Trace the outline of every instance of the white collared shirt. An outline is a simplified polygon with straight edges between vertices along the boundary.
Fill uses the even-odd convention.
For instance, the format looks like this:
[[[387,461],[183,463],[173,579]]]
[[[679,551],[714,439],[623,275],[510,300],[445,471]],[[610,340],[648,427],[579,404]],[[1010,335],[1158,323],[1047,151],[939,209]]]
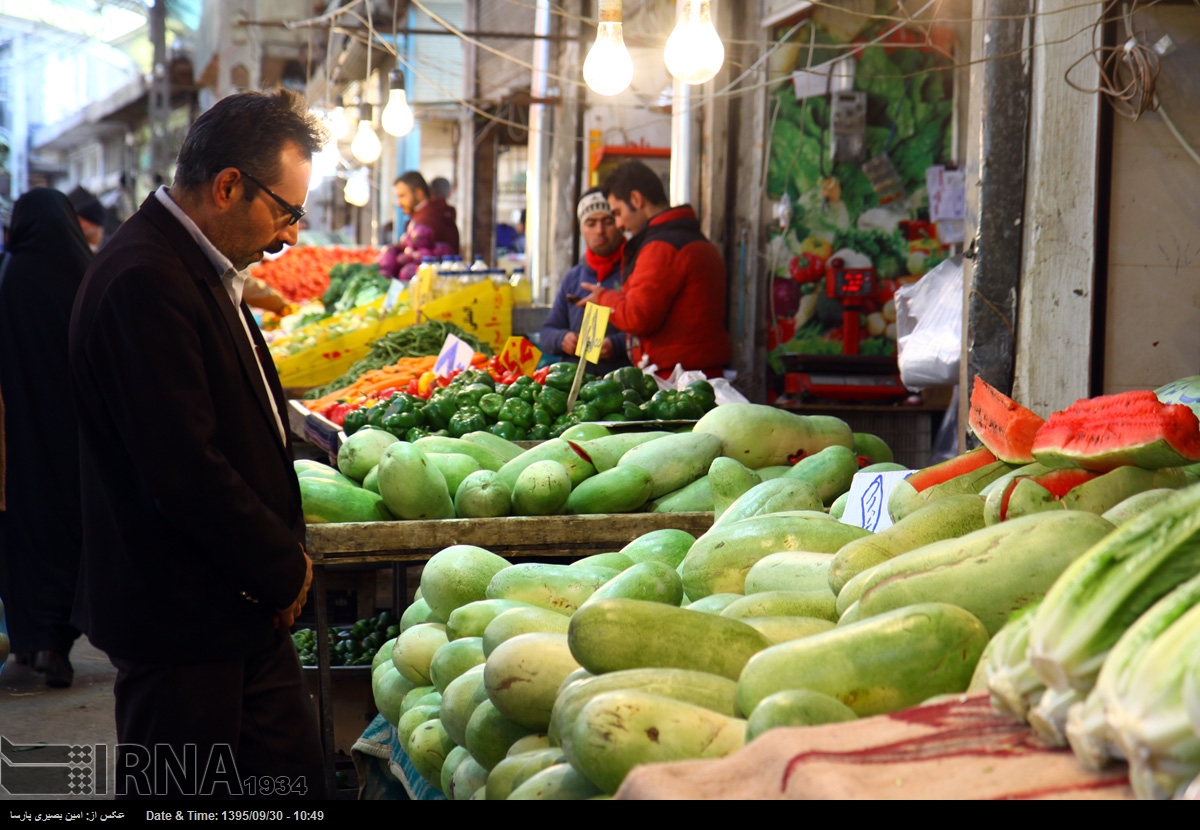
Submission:
[[[160,203],[175,217],[199,246],[218,273],[235,310],[252,351],[257,354],[256,345],[251,335],[245,315],[241,311],[242,296],[248,273],[236,271],[231,261],[213,245],[188,215],[173,201],[166,186],[162,186],[154,193]],[[282,441],[286,444],[286,432],[267,381],[261,355],[256,362],[260,371],[260,375],[267,398],[272,404],[271,409]]]

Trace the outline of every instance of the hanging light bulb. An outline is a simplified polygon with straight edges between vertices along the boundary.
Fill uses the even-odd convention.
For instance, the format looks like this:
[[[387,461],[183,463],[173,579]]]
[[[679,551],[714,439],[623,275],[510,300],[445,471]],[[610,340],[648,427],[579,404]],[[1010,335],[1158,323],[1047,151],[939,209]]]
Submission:
[[[600,14],[596,41],[588,54],[583,67],[583,76],[588,87],[599,95],[614,96],[626,90],[632,82],[634,68],[632,60],[623,40],[621,16],[621,0],[600,0]]]
[[[380,156],[382,152],[382,145],[372,126],[372,105],[363,103],[361,106],[357,132],[351,144],[351,152],[356,159],[365,164],[374,163]]]
[[[357,207],[364,207],[370,200],[370,189],[365,170],[361,170],[349,175],[344,188],[343,195],[346,202]]]
[[[351,125],[344,107],[338,106],[333,109],[329,114],[329,118],[328,123],[332,138],[336,141],[343,140],[350,135]]]
[[[401,137],[409,134],[414,126],[414,116],[411,108],[407,101],[404,85],[404,75],[399,69],[393,69],[389,74],[389,92],[388,101],[381,115],[381,124],[384,130],[392,136]]]
[[[724,47],[712,22],[709,0],[685,0],[675,28],[667,41],[664,53],[664,61],[672,76],[682,82],[693,85],[702,84],[712,79],[720,69],[724,60]]]

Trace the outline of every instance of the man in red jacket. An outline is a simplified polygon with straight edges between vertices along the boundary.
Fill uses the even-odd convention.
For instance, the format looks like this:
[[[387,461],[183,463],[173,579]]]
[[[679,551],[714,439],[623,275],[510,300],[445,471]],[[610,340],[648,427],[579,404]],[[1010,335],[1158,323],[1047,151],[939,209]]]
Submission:
[[[731,356],[730,339],[725,329],[726,277],[720,250],[702,235],[694,209],[687,205],[671,208],[659,176],[641,162],[629,161],[616,168],[603,187],[618,227],[632,235],[625,248],[624,283],[620,290],[605,289],[595,284],[583,283],[581,288],[592,293],[577,302],[581,306],[590,301],[612,308],[611,323],[629,335],[628,353],[634,365],[656,364],[664,378],[679,364],[686,370],[701,370],[709,377],[719,377]]]
[[[460,242],[459,233],[456,223],[456,209],[446,203],[446,198],[431,195],[431,189],[422,175],[416,171],[407,171],[398,177],[394,183],[397,200],[397,204],[410,219],[410,225],[426,225],[433,231],[433,240],[430,247],[437,243],[444,243],[451,251],[451,255],[458,255],[460,251]]]

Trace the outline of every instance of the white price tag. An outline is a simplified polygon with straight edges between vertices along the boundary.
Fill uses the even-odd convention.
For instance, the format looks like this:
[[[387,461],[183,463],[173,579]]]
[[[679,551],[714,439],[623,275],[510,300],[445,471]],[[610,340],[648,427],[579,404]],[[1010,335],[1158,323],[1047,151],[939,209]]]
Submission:
[[[890,527],[893,523],[887,509],[888,500],[895,485],[915,472],[910,470],[875,473],[856,473],[851,484],[849,499],[841,519],[843,523],[857,526],[873,532],[878,532]]]
[[[470,345],[451,334],[447,337],[435,363],[433,371],[436,376],[443,377],[448,376],[452,371],[465,369],[471,365],[471,361],[475,351]]]

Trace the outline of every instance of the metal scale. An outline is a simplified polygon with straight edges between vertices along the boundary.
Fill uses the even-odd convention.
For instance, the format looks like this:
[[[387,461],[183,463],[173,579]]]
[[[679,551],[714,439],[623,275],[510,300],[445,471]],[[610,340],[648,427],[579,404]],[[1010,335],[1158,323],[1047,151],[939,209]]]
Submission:
[[[909,393],[900,380],[896,356],[863,356],[858,353],[861,309],[865,301],[874,294],[878,284],[875,268],[847,268],[839,257],[828,262],[826,278],[826,296],[841,303],[843,310],[842,355],[786,355],[783,360],[788,371],[784,375],[784,394],[838,401],[877,402],[906,397]]]

